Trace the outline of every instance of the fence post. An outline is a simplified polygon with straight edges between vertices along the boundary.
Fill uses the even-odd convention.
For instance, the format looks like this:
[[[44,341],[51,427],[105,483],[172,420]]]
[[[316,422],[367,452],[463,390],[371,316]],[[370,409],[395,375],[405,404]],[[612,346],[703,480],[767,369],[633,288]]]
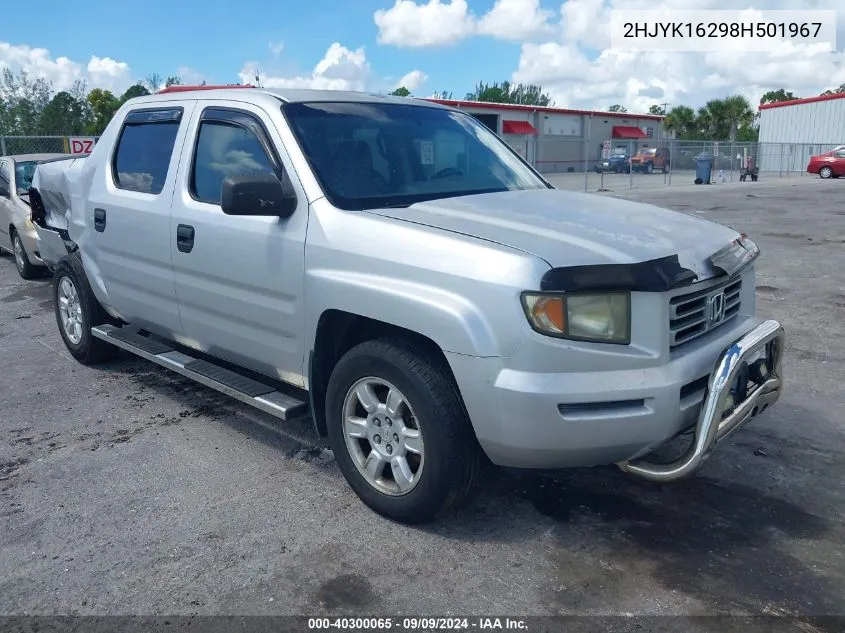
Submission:
[[[5,137],[0,137],[0,156],[5,156],[6,154],[6,150]]]
[[[677,143],[673,140],[669,141],[670,153],[669,159],[668,176],[668,185],[671,186],[671,180],[673,168],[673,162],[676,156],[677,147]]]
[[[731,143],[730,156],[730,169],[729,174],[730,182],[733,183],[733,168],[735,157],[735,143],[732,139]]]
[[[782,178],[783,166],[783,157],[784,145],[782,142],[780,145],[779,170],[779,178]]]

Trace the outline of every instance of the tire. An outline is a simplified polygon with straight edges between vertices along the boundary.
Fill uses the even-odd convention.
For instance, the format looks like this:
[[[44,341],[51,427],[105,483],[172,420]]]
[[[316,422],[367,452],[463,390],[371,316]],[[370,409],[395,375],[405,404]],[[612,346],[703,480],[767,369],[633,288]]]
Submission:
[[[654,170],[654,166],[653,163],[649,162],[646,166],[646,173],[648,174],[652,174]]]
[[[828,179],[832,177],[833,173],[832,168],[828,166],[823,166],[819,171],[819,176],[823,179]]]
[[[22,242],[18,233],[14,231],[11,236],[12,240],[12,252],[18,272],[21,278],[28,280],[34,279],[42,276],[44,272],[42,267],[33,265],[29,260]]]
[[[72,356],[82,364],[89,365],[111,360],[118,355],[118,348],[92,335],[90,328],[109,322],[109,318],[94,296],[78,256],[71,255],[58,264],[54,273],[53,286],[53,294],[54,310],[59,330],[66,347]]]
[[[327,430],[336,461],[344,477],[361,500],[378,514],[403,523],[416,524],[432,521],[457,506],[468,496],[481,463],[481,453],[461,399],[444,360],[400,339],[369,340],[353,348],[340,359],[330,377],[326,399]],[[356,393],[365,393],[371,410],[368,414]],[[367,465],[378,471],[377,476],[364,474]],[[345,422],[348,416],[354,416],[355,424]],[[390,408],[387,395],[392,392]]]

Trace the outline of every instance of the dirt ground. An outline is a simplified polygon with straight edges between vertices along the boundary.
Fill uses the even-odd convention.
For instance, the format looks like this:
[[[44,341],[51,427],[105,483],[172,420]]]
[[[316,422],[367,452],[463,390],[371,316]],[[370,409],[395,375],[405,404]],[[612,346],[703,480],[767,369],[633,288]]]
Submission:
[[[106,366],[86,369],[65,353],[53,315],[49,280],[21,281],[9,256],[0,257],[0,615],[47,614],[372,614],[508,614],[512,615],[603,614],[692,615],[704,614],[845,615],[845,344],[845,182],[802,178],[707,186],[672,186],[607,192],[706,217],[747,232],[760,246],[757,312],[780,321],[787,327],[786,391],[777,405],[729,440],[693,479],[669,486],[638,482],[611,468],[563,472],[553,477],[523,476],[491,469],[467,509],[436,525],[416,529],[394,524],[372,513],[352,494],[306,418],[280,425],[263,415],[145,361],[126,356]]]

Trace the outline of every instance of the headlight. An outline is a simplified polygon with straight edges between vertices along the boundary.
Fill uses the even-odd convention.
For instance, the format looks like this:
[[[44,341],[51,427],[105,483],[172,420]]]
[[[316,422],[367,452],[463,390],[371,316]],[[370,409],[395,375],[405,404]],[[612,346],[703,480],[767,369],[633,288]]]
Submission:
[[[630,344],[630,293],[578,294],[528,293],[522,295],[523,306],[530,323],[535,330],[546,335],[575,340],[620,344]]]

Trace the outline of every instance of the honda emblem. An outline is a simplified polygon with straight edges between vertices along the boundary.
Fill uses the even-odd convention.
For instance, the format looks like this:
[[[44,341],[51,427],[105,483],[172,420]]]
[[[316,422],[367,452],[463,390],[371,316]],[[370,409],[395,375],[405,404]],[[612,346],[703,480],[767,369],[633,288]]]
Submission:
[[[709,324],[712,326],[719,324],[725,319],[725,297],[724,292],[719,292],[710,296],[709,301]]]

